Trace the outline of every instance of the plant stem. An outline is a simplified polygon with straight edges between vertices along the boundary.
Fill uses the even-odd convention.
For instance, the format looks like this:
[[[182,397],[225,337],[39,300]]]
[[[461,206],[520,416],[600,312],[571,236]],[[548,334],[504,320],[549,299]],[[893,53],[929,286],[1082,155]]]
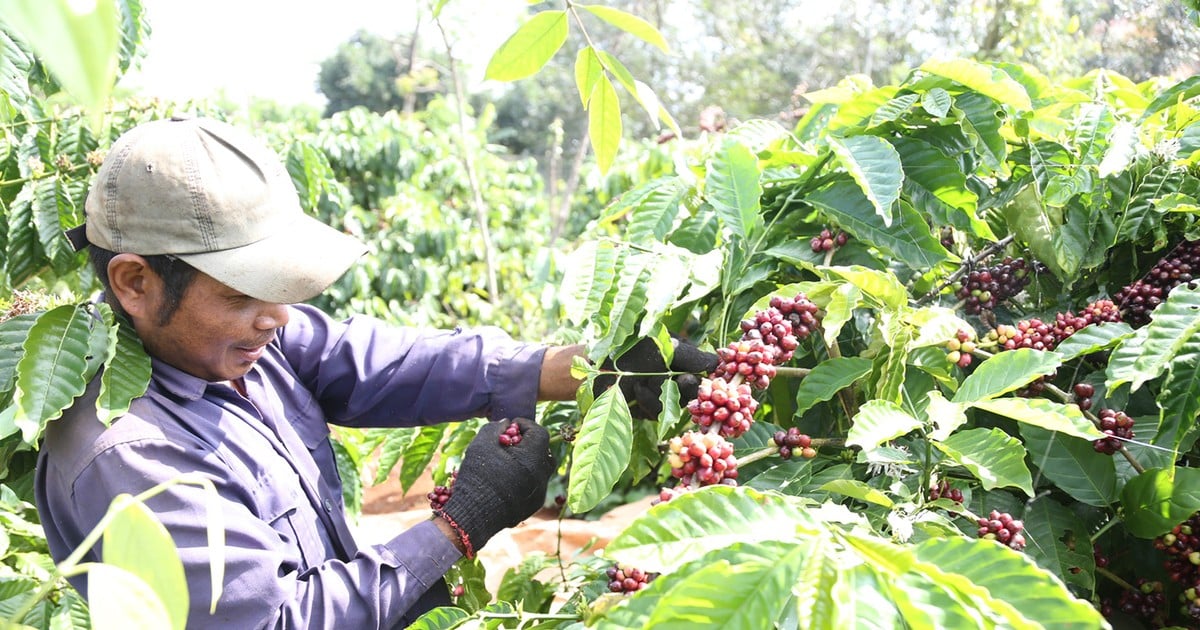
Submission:
[[[1119,585],[1126,590],[1136,590],[1134,586],[1129,583],[1106,568],[1096,567],[1095,571],[1097,575],[1102,575],[1111,581]]]
[[[808,368],[796,367],[776,367],[776,377],[803,379],[808,376],[812,370]]]
[[[944,280],[940,285],[917,300],[919,304],[935,298],[944,289],[950,286],[964,275],[975,265],[1001,250],[1013,241],[1015,235],[1010,234],[1002,239],[990,244],[974,256],[962,262],[959,268]]]

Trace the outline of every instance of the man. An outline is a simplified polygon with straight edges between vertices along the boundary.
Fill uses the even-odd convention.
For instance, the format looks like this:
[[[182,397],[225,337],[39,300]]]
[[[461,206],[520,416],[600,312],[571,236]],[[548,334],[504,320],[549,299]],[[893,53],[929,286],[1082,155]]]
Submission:
[[[520,343],[493,328],[433,332],[396,328],[365,317],[338,322],[302,302],[322,292],[366,250],[363,244],[303,214],[288,175],[276,156],[247,134],[217,120],[178,118],[141,124],[118,139],[103,162],[87,198],[84,230],[73,230],[72,240],[87,247],[108,304],[131,323],[153,362],[149,390],[107,428],[97,420],[94,403],[99,381],[48,429],[38,462],[36,497],[52,555],[60,561],[79,545],[119,493],[135,494],[186,473],[199,474],[216,484],[225,526],[224,583],[215,614],[208,613],[211,593],[203,490],[179,483],[147,502],[179,548],[190,592],[189,627],[401,628],[432,607],[450,603],[442,575],[461,555],[471,555],[501,529],[516,525],[542,506],[553,463],[545,430],[532,421],[537,400],[568,400],[580,383],[570,376],[570,363],[583,349]],[[465,451],[450,501],[433,517],[383,544],[359,548],[348,529],[327,423],[359,427],[416,426],[481,416],[515,419],[524,439],[502,447],[497,436],[510,422],[488,422]],[[621,387],[643,399],[655,384],[630,380]],[[71,580],[86,597],[86,575]]]

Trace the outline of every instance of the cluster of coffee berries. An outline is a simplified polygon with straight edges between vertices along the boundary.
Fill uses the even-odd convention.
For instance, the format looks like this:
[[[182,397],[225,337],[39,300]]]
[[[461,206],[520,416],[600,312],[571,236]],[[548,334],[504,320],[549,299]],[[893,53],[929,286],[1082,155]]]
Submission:
[[[1074,400],[1077,406],[1083,411],[1089,410],[1093,404],[1092,398],[1095,393],[1095,389],[1093,385],[1085,382],[1074,384],[1073,389]]]
[[[1139,578],[1134,588],[1122,591],[1118,604],[1119,609],[1126,614],[1148,621],[1155,627],[1163,627],[1167,611],[1167,602],[1162,583],[1158,581],[1150,581],[1145,578]]]
[[[671,474],[679,480],[680,485],[694,487],[718,484],[736,485],[737,471],[737,461],[733,454],[733,445],[715,433],[703,433],[696,431],[689,431],[668,441],[668,463],[671,468]]]
[[[1180,612],[1188,622],[1187,627],[1194,627],[1200,623],[1200,511],[1181,523],[1173,527],[1171,531],[1154,539],[1154,546],[1168,556],[1163,564],[1169,579],[1180,586]]]
[[[973,339],[973,331],[958,329],[954,338],[953,338],[946,343],[947,355],[947,361],[955,364],[961,368],[966,368],[972,363],[972,354],[976,349],[976,345]]]
[[[848,240],[848,234],[840,230],[835,231],[825,228],[816,236],[811,239],[810,245],[813,252],[828,252],[838,247],[844,246]]]
[[[793,354],[799,343],[790,320],[778,308],[770,308],[757,312],[754,317],[741,321],[740,326],[743,331],[742,343],[752,343],[756,341],[762,344],[771,355],[770,359],[773,364],[783,363],[791,359]]]
[[[1008,350],[1020,348],[1031,348],[1037,350],[1053,350],[1060,341],[1055,335],[1054,327],[1047,324],[1036,318],[1032,318],[1028,320],[1021,320],[1016,326],[1002,324],[990,331],[987,336],[988,340],[994,342],[999,349]]]
[[[687,403],[686,408],[699,429],[671,439],[667,444],[667,457],[672,475],[680,481],[675,488],[663,488],[654,503],[665,502],[693,488],[715,484],[736,485],[737,469],[732,445],[726,440],[742,436],[752,425],[758,405],[752,394],[752,388],[766,389],[777,372],[775,366],[792,358],[799,341],[809,336],[819,326],[818,307],[802,293],[792,297],[772,296],[768,308],[741,322],[742,337],[717,351],[719,363],[711,375],[701,380],[696,398]]]
[[[436,486],[426,495],[432,509],[436,511],[442,509],[446,504],[452,495],[452,487],[456,477],[456,472],[451,472],[445,484]]]
[[[618,564],[606,569],[606,575],[609,581],[608,586],[610,592],[629,594],[645,588],[657,575],[656,573],[649,573],[636,568],[624,567]]]
[[[1150,312],[1166,299],[1169,292],[1179,285],[1192,282],[1196,272],[1200,269],[1200,241],[1183,241],[1178,246],[1156,263],[1154,267],[1143,277],[1118,291],[1114,298],[1121,310],[1124,321],[1135,327],[1140,327],[1150,322]]]
[[[817,452],[812,446],[812,440],[810,436],[800,433],[796,427],[791,427],[785,431],[781,430],[774,432],[773,441],[779,448],[778,454],[783,459],[789,459],[795,454],[799,453],[803,458],[810,459],[816,457]]]
[[[706,430],[715,425],[719,434],[730,439],[735,438],[745,433],[753,422],[753,415],[759,403],[753,398],[750,386],[745,383],[735,385],[721,378],[706,379],[702,380],[698,388],[697,398],[690,401],[686,407],[695,423]]]
[[[713,375],[714,378],[732,381],[735,376],[741,376],[744,381],[759,389],[765,389],[776,374],[774,359],[777,353],[774,345],[769,348],[759,339],[743,339],[731,343],[727,347],[718,349],[717,353],[720,361]]]
[[[943,498],[962,503],[964,499],[962,492],[958,489],[951,486],[948,480],[943,479],[936,485],[932,486],[929,490],[929,500],[934,501]]]
[[[1040,264],[1035,262],[1031,264],[1020,258],[1005,257],[999,264],[970,271],[960,282],[955,294],[964,304],[964,309],[967,313],[976,315],[985,310],[991,310],[1000,302],[1021,293],[1029,283],[1032,277],[1030,272],[1040,270]]]
[[[514,446],[520,443],[522,439],[521,429],[517,422],[511,422],[499,436],[498,441],[501,446]]]
[[[1014,519],[1006,512],[1000,512],[996,510],[992,510],[987,518],[977,518],[979,538],[993,539],[1005,544],[1011,548],[1020,551],[1025,547],[1026,541],[1022,532],[1023,528],[1023,522]]]
[[[792,334],[799,340],[805,339],[819,326],[820,322],[818,315],[819,307],[807,298],[805,294],[801,293],[791,298],[773,296],[769,301],[769,308],[778,310],[792,325]]]
[[[1120,450],[1123,441],[1131,440],[1134,435],[1133,429],[1134,421],[1122,411],[1117,411],[1110,409],[1104,409],[1099,411],[1098,415],[1100,422],[1099,428],[1107,437],[1099,439],[1093,443],[1095,451],[1106,454],[1111,455]]]

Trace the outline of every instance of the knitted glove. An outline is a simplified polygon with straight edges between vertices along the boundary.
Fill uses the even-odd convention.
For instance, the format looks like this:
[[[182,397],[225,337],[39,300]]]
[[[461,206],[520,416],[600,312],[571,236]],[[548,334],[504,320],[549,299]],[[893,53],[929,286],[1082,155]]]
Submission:
[[[679,387],[681,402],[696,398],[701,376],[711,374],[718,364],[718,356],[713,353],[705,352],[688,342],[673,336],[674,352],[669,371],[685,372],[673,377]],[[619,388],[628,403],[632,417],[643,419],[656,419],[662,411],[661,388],[666,376],[660,374],[643,376],[623,375],[619,381]],[[663,372],[668,370],[663,357],[658,347],[652,339],[644,337],[615,361],[608,359],[602,365],[603,369],[627,372]],[[593,392],[596,396],[610,387],[616,379],[616,375],[600,375],[594,381]]]
[[[488,422],[472,440],[465,452],[454,482],[452,495],[443,507],[435,512],[447,521],[458,534],[469,558],[501,529],[517,525],[543,506],[549,477],[554,470],[555,464],[549,449],[549,435],[545,429],[529,418]],[[500,436],[514,421],[520,427],[521,439],[517,444],[501,446]]]

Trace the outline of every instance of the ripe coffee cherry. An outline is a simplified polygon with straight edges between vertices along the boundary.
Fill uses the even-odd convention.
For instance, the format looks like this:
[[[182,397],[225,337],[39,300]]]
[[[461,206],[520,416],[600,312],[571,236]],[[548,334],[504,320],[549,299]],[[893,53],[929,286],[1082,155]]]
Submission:
[[[779,448],[779,456],[784,459],[789,459],[798,452],[802,457],[809,459],[815,457],[817,453],[815,449],[811,448],[812,440],[810,436],[800,433],[797,428],[792,427],[784,431],[776,431],[773,437],[773,441]]]
[[[719,484],[736,485],[737,471],[737,461],[733,454],[733,446],[718,434],[689,431],[668,441],[668,463],[671,468],[671,474],[679,480],[682,486],[695,487]]]
[[[976,351],[976,345],[973,339],[974,332],[960,329],[956,332],[956,336],[948,341],[945,346],[948,351],[947,356],[947,361],[951,363],[955,364],[961,368],[966,368],[972,363],[973,357],[972,353]]]
[[[1092,398],[1095,392],[1094,386],[1088,383],[1081,382],[1074,385],[1073,390],[1074,397],[1077,405],[1081,410],[1086,411],[1090,409],[1093,403]]]
[[[461,597],[465,592],[465,588],[463,584],[457,584],[452,587],[451,592],[452,597]]]
[[[427,499],[429,500],[431,509],[435,510],[439,510],[443,508],[452,495],[452,487],[456,478],[456,472],[451,472],[445,485],[435,486],[431,492],[427,493]]]
[[[706,430],[710,427],[716,425],[721,435],[730,438],[735,438],[745,433],[753,422],[753,415],[759,403],[753,398],[750,386],[745,383],[735,386],[720,377],[712,379],[702,379],[697,391],[697,398],[688,403],[687,408],[694,422]]]
[[[820,253],[831,251],[836,248],[844,246],[848,240],[848,234],[839,230],[835,232],[825,228],[816,236],[811,239],[810,244],[812,251]]]
[[[1022,550],[1025,546],[1026,542],[1022,533],[1023,525],[1021,521],[1013,519],[1009,513],[992,510],[987,518],[977,518],[978,534],[980,538],[997,540],[1018,551]]]
[[[635,592],[646,587],[658,574],[645,572],[640,569],[627,567],[617,564],[606,569],[606,576],[609,581],[608,587],[611,592],[627,594]]]
[[[1133,429],[1134,421],[1123,412],[1110,409],[1103,409],[1097,414],[1100,421],[1100,430],[1108,436],[1093,442],[1094,449],[1098,452],[1111,455],[1120,449],[1122,441],[1132,439],[1134,435]]]
[[[650,504],[654,505],[660,503],[669,501],[676,497],[688,492],[691,488],[684,486],[678,486],[674,488],[662,488],[660,491],[659,496],[652,500]]]
[[[793,333],[798,341],[807,338],[819,326],[820,322],[818,315],[819,308],[816,304],[810,301],[804,293],[799,293],[795,297],[789,298],[774,296],[769,301],[770,307],[778,309],[792,325]]]
[[[951,487],[948,480],[942,479],[940,483],[930,488],[929,493],[929,500],[934,501],[940,498],[945,498],[959,503],[963,502],[964,497],[960,489]]]
[[[518,444],[521,442],[522,438],[520,427],[516,422],[511,422],[499,436],[498,440],[501,446],[513,446]]]
[[[757,312],[754,317],[744,320],[739,324],[744,333],[741,341],[762,341],[765,350],[771,355],[771,364],[778,364],[790,360],[799,343],[794,333],[791,321],[777,308],[771,307]]]
[[[731,342],[728,347],[719,349],[717,353],[720,361],[714,373],[715,377],[731,380],[740,375],[744,381],[759,389],[765,389],[776,373],[773,361],[776,353],[774,349],[768,349],[761,340],[753,339]]]

